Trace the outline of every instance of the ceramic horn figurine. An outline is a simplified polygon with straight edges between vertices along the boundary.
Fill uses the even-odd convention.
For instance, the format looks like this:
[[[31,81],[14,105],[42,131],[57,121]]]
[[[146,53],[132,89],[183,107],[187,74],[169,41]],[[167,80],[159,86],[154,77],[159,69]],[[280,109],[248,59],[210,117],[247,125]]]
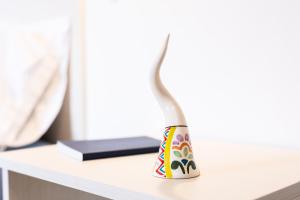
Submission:
[[[175,179],[180,178],[190,178],[195,177],[200,175],[199,171],[194,160],[193,155],[192,148],[187,125],[183,112],[178,104],[168,91],[161,81],[160,76],[160,69],[167,51],[169,39],[169,34],[154,65],[151,76],[151,82],[152,90],[164,114],[165,118],[165,129],[163,135],[163,139],[159,150],[159,154],[155,164],[154,175],[158,177],[165,178],[171,178]]]

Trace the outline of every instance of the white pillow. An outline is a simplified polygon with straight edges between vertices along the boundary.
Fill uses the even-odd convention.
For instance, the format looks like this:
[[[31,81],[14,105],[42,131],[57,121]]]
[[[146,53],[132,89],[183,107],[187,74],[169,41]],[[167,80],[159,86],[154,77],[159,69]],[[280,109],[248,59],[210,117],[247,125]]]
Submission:
[[[54,120],[61,108],[67,85],[67,69],[69,61],[70,31],[70,22],[67,18],[58,19],[35,22],[30,24],[12,24],[12,22],[0,22],[0,122],[0,147],[17,147],[29,144],[38,140],[47,130]]]

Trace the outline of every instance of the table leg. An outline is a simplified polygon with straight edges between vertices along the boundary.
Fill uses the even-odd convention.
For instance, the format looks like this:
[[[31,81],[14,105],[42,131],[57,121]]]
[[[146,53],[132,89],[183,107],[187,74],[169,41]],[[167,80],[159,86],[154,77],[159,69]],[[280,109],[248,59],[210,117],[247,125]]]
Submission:
[[[2,196],[3,200],[9,200],[9,174],[8,176],[9,171],[6,169],[2,169]]]

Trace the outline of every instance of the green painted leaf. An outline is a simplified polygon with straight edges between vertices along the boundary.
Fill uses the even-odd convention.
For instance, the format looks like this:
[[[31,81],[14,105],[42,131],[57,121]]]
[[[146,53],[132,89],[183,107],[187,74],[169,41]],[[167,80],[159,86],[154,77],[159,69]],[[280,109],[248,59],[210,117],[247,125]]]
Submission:
[[[183,153],[186,158],[188,154],[188,149],[189,148],[185,147]]]
[[[193,159],[193,155],[191,154],[189,154],[188,157],[189,159]]]
[[[174,151],[174,155],[177,157],[181,158],[182,156],[180,152],[178,151]]]

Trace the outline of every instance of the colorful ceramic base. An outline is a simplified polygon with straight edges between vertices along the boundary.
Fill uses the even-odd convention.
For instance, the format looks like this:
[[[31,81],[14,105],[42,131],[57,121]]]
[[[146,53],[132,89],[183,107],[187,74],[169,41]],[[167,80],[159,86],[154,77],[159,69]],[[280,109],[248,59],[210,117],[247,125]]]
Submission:
[[[154,176],[165,178],[190,178],[195,177],[200,175],[199,171],[194,160],[191,143],[189,135],[187,126],[169,126],[171,127],[166,127],[163,136],[163,140],[160,147],[159,151],[159,155],[156,162],[154,172]]]

